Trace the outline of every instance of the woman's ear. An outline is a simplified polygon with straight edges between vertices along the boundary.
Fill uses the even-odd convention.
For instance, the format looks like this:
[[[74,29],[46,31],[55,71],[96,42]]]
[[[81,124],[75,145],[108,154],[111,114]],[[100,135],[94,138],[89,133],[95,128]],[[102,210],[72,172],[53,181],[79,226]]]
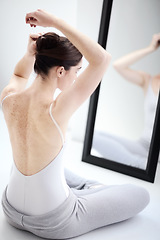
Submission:
[[[57,68],[57,77],[59,77],[59,78],[64,76],[65,72],[65,70],[63,66],[61,66]]]

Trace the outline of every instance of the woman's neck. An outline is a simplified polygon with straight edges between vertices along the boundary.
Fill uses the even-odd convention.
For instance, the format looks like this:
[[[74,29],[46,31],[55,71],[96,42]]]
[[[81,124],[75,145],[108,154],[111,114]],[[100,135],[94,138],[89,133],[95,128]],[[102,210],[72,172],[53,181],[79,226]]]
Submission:
[[[56,78],[52,78],[52,79],[48,77],[42,78],[39,74],[35,79],[32,85],[31,86],[32,89],[39,94],[46,96],[49,99],[53,99],[54,94],[57,88],[57,80]]]

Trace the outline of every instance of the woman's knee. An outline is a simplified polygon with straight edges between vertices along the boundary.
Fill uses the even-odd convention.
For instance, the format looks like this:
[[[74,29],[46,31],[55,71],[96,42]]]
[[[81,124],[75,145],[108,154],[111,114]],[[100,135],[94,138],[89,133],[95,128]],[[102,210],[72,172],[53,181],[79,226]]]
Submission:
[[[130,202],[131,200],[131,202],[133,206],[132,206],[135,212],[135,213],[139,213],[140,212],[149,204],[150,198],[148,191],[142,187],[137,186],[135,185],[129,184],[127,185],[126,186],[126,199],[127,197]]]

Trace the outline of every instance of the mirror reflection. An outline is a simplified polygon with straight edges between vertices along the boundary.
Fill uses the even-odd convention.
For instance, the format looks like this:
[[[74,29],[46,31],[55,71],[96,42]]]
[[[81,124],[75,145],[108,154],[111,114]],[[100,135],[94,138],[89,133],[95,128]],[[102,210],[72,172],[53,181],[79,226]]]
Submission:
[[[142,13],[142,6],[136,1],[128,3],[127,1],[123,0],[124,4],[123,10],[119,2],[115,0],[113,5],[107,45],[107,50],[112,53],[112,65],[110,66],[109,73],[103,80],[101,86],[98,104],[91,154],[96,156],[142,169],[146,169],[147,162],[156,111],[160,85],[160,73],[158,64],[160,51],[160,35],[157,23],[158,17],[155,13],[156,11],[156,3],[153,7],[149,3],[144,7],[153,9],[149,17],[147,13]],[[148,22],[154,28],[146,28]]]

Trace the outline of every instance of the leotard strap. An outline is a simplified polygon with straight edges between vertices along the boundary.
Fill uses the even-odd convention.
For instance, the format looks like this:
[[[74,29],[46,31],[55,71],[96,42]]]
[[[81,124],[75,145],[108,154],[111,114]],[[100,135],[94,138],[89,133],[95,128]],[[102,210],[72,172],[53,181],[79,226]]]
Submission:
[[[17,94],[15,93],[11,93],[7,95],[2,99],[1,103],[1,107],[2,106],[5,99],[12,95]]]
[[[65,142],[64,137],[62,131],[60,127],[54,118],[52,114],[52,110],[53,102],[52,102],[49,109],[50,116],[52,120],[57,128],[61,137],[63,145],[64,145]]]

